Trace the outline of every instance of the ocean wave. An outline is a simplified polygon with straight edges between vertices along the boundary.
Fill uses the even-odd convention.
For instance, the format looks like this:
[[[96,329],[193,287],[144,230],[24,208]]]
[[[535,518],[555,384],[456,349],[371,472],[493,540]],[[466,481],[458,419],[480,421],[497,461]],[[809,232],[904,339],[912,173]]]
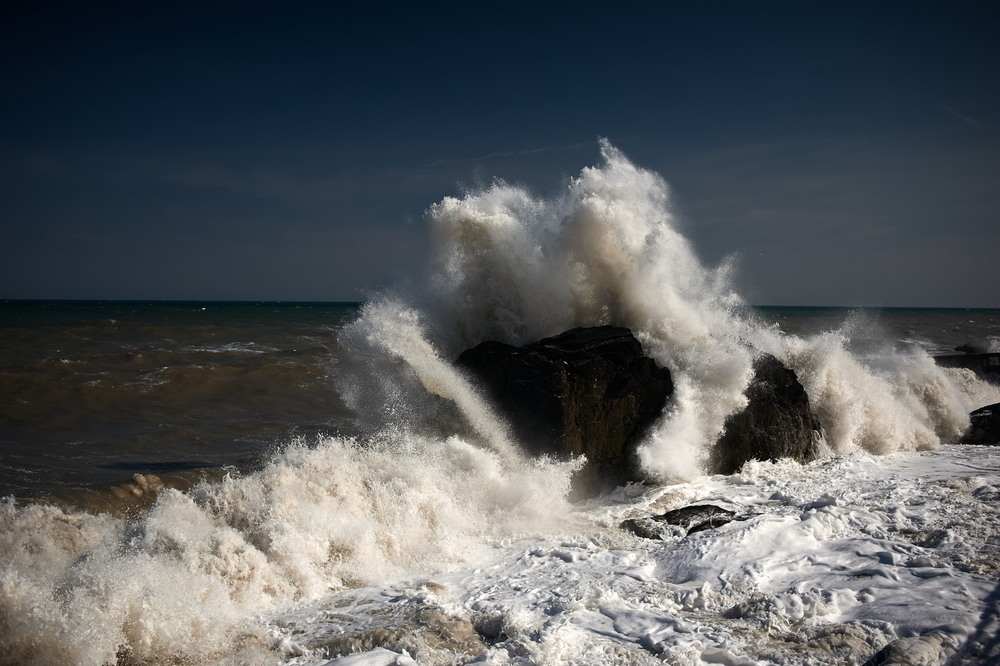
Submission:
[[[836,329],[807,337],[787,334],[760,319],[736,291],[731,264],[705,267],[677,226],[666,183],[602,141],[602,162],[569,181],[562,195],[545,200],[504,182],[432,205],[425,215],[437,248],[429,280],[373,298],[339,336],[337,378],[343,402],[356,412],[359,434],[292,442],[260,462],[255,471],[206,480],[182,491],[145,476],[133,482],[151,506],[119,517],[6,499],[0,503],[0,663],[18,664],[273,663],[335,656],[335,650],[356,651],[389,643],[393,598],[407,602],[402,626],[423,623],[425,647],[447,664],[478,648],[497,663],[623,663],[675,657],[682,662],[748,663],[739,652],[770,655],[724,620],[738,619],[755,636],[804,634],[838,658],[837,641],[888,640],[895,629],[872,625],[864,603],[917,605],[903,580],[960,604],[962,593],[933,582],[936,556],[957,576],[968,549],[947,547],[932,554],[897,543],[906,529],[943,524],[931,513],[899,509],[919,500],[918,486],[864,470],[874,454],[931,449],[961,433],[973,408],[1000,399],[999,392],[967,371],[942,369],[920,348],[878,347],[858,316]],[[565,499],[581,460],[531,459],[522,452],[503,419],[452,361],[462,349],[487,339],[520,344],[579,325],[625,325],[674,377],[675,394],[639,449],[647,474],[672,486],[631,486],[575,507]],[[757,354],[772,353],[797,372],[823,425],[830,450],[843,456],[806,466],[751,464],[738,476],[705,478],[704,462],[729,416],[743,407]],[[714,541],[707,535],[659,549],[614,528],[627,512],[665,506],[683,498],[723,499],[760,512]],[[217,362],[143,367],[150,395],[194,397],[202,407],[233,397],[213,375],[239,382],[255,375]],[[995,523],[995,515],[954,489],[934,495],[938,506]],[[971,492],[993,493],[997,483],[995,460],[969,486]],[[988,593],[981,579],[964,577],[960,586],[978,609]],[[973,613],[948,610],[947,618],[971,636]],[[849,576],[897,576],[890,592]],[[911,631],[931,630],[928,616],[893,619]],[[957,527],[954,538],[977,547],[988,540]],[[849,627],[833,638],[814,628],[819,622]],[[417,580],[421,591],[397,590],[385,581]],[[350,622],[337,617],[341,602],[358,611]],[[260,385],[282,367],[277,364],[259,370]],[[338,643],[352,621],[368,624]],[[900,575],[893,553],[908,558]],[[892,501],[870,509],[881,493]]]

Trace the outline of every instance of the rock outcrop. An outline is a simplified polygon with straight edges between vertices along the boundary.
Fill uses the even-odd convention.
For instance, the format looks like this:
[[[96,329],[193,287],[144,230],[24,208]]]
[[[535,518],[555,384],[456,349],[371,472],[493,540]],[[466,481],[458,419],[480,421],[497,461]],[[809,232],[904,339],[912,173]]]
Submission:
[[[712,451],[710,466],[715,473],[730,474],[736,472],[749,460],[775,460],[788,457],[803,463],[815,459],[819,452],[821,425],[810,407],[807,394],[793,371],[787,368],[773,355],[763,354],[754,363],[755,376],[746,392],[749,403],[745,409],[727,419],[725,430]]]
[[[970,413],[970,426],[959,442],[966,444],[991,445],[1000,445],[1000,402],[976,410]]]
[[[562,456],[585,455],[589,463],[576,480],[577,490],[585,493],[608,490],[625,483],[644,479],[634,454],[646,429],[660,416],[674,389],[670,372],[645,355],[639,343],[627,328],[607,326],[577,329],[521,347],[488,341],[462,353],[457,365],[470,372],[509,421],[519,442],[532,453]],[[712,472],[734,473],[747,461],[792,458],[803,463],[817,457],[821,426],[810,408],[808,398],[796,375],[773,356],[764,354],[754,363],[755,377],[747,391],[749,403],[745,410],[728,418],[725,431],[713,450],[709,461]]]
[[[661,413],[674,388],[669,371],[644,354],[640,344],[627,328],[603,326],[576,329],[520,347],[494,342],[485,342],[460,354],[458,365],[476,376],[488,394],[511,422],[518,440],[534,454],[585,455],[589,463],[576,481],[583,493],[606,490],[640,477],[635,458],[635,448],[647,428]]]

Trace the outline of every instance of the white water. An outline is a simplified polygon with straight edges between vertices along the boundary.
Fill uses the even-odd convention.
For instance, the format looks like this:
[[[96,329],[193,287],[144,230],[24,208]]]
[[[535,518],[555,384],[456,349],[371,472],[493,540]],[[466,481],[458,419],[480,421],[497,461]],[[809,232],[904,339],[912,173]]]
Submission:
[[[968,372],[943,370],[919,347],[898,352],[885,346],[860,354],[850,348],[854,338],[868,342],[873,323],[850,319],[841,329],[807,339],[782,334],[758,321],[733,288],[729,265],[705,268],[676,226],[666,183],[657,175],[636,167],[606,141],[602,143],[603,166],[586,169],[554,200],[537,200],[522,189],[499,182],[461,199],[447,198],[429,209],[427,217],[436,240],[437,253],[428,287],[414,299],[418,305],[384,302],[370,308],[355,326],[384,347],[386,321],[409,321],[421,304],[430,323],[421,332],[422,342],[450,357],[484,339],[520,344],[579,326],[610,324],[630,327],[649,354],[671,370],[676,386],[672,404],[640,450],[645,469],[665,482],[695,478],[702,473],[707,451],[720,435],[726,418],[744,406],[755,353],[774,353],[798,374],[827,433],[827,443],[838,454],[861,449],[875,453],[928,449],[961,436],[968,424],[968,413],[999,395]]]
[[[68,512],[41,505],[18,508],[9,500],[0,507],[0,536],[3,634],[1,662],[13,664],[112,664],[120,651],[135,662],[180,660],[185,663],[212,663],[230,656],[240,663],[274,659],[271,636],[254,618],[302,599],[313,599],[338,589],[444,569],[479,559],[487,549],[484,538],[558,520],[569,506],[564,502],[571,464],[527,464],[512,469],[498,456],[454,437],[440,442],[402,434],[361,446],[334,438],[315,447],[292,446],[257,474],[200,487],[188,494],[165,490],[152,510],[135,522]]]
[[[1000,661],[998,499],[1000,495],[1000,451],[994,448],[950,447],[938,451],[901,453],[878,459],[863,452],[802,465],[790,462],[749,464],[740,474],[654,488],[631,487],[577,509],[559,532],[500,543],[489,560],[477,566],[338,594],[283,614],[303,664],[426,664],[716,664],[741,665],[861,664],[887,643],[911,660],[899,664],[980,664]],[[637,537],[616,527],[624,519],[703,502],[729,508],[745,519],[714,530],[659,541]],[[308,655],[325,647],[337,652],[359,650],[361,655],[327,662]],[[374,640],[388,652],[366,651]]]
[[[996,561],[996,511],[983,498],[995,498],[999,463],[990,451],[977,458],[965,448],[879,460],[868,455],[931,449],[964,430],[970,410],[1000,400],[1000,393],[967,372],[941,370],[924,352],[856,349],[858,321],[811,339],[787,336],[754,320],[734,289],[728,267],[705,268],[677,228],[665,182],[604,143],[602,166],[586,169],[554,200],[541,200],[504,183],[432,206],[426,215],[439,251],[426,284],[373,300],[339,338],[352,363],[344,369],[343,394],[367,428],[364,438],[293,444],[259,471],[183,492],[164,491],[151,511],[127,520],[5,501],[0,508],[0,662],[13,664],[262,663],[321,660],[333,652],[359,652],[368,663],[397,659],[404,648],[426,663],[639,663],[663,658],[678,663],[802,663],[840,663],[837,648],[924,634],[942,650],[972,642],[996,572],[972,555],[978,549]],[[526,342],[578,325],[628,325],[650,354],[672,371],[677,393],[640,451],[644,468],[670,486],[626,490],[582,508],[564,501],[576,463],[524,459],[506,426],[448,359],[483,339]],[[808,466],[754,464],[735,478],[703,478],[701,464],[729,414],[743,406],[755,350],[771,352],[797,371],[826,430],[829,448],[842,456]],[[616,528],[621,518],[708,499],[760,514],[718,532],[666,545],[637,539]],[[923,483],[939,462],[949,478],[929,490]],[[760,636],[781,637],[770,653],[761,652]],[[933,533],[914,542],[907,535],[928,525]],[[923,606],[917,591],[941,601]]]

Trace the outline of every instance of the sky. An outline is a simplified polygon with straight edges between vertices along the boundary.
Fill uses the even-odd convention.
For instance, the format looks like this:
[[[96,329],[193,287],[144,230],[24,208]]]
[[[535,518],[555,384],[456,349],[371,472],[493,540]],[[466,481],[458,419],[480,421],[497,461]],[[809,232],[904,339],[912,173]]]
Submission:
[[[635,163],[666,178],[681,226],[708,266],[735,257],[737,288],[752,304],[1000,307],[996,257],[1000,244],[1000,7],[993,2],[819,2],[485,3],[184,2],[39,2],[0,9],[0,299],[360,300],[420,269],[429,252],[424,213],[431,204],[497,178],[527,186],[541,197],[560,191],[582,168],[599,163],[599,138],[606,137]]]

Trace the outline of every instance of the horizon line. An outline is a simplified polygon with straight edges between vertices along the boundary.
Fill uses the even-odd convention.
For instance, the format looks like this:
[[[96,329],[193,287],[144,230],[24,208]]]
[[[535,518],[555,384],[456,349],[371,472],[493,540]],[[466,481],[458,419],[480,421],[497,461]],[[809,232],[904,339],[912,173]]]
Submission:
[[[262,299],[227,299],[213,298],[203,299],[181,298],[6,298],[0,298],[0,303],[124,303],[147,304],[183,303],[222,304],[300,304],[323,305],[364,305],[368,300]],[[1000,306],[958,305],[845,305],[805,304],[797,303],[793,304],[757,303],[743,306],[754,308],[793,308],[804,309],[813,308],[842,309],[846,310],[857,309],[875,310],[882,309],[915,309],[990,310],[1000,310]]]

